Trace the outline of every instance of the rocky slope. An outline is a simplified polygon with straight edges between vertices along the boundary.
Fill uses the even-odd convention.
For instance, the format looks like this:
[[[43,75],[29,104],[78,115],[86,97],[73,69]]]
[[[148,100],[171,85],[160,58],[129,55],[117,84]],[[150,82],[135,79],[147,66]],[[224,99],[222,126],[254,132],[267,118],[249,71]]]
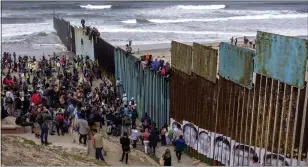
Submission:
[[[101,161],[95,159],[86,155],[86,150],[76,150],[72,151],[72,150],[65,149],[59,146],[48,146],[38,145],[33,141],[22,137],[14,136],[2,136],[2,140],[1,147],[2,147],[1,152],[2,165],[7,166],[67,166],[107,166],[107,164]]]

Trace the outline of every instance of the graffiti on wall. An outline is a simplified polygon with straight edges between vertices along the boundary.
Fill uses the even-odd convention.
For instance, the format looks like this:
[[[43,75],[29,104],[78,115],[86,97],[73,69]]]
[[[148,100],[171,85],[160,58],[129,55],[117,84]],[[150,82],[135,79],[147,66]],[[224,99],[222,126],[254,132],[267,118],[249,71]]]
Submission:
[[[214,83],[203,77],[196,75],[193,70],[190,75],[172,67],[171,95],[171,99],[170,117],[175,119],[188,127],[191,127],[188,134],[195,136],[196,133],[194,129],[198,130],[198,137],[196,138],[186,135],[188,149],[187,153],[192,156],[196,157],[194,150],[203,155],[202,160],[205,156],[211,165],[214,159],[223,164],[233,166],[244,165],[250,165],[254,156],[259,158],[260,162],[264,165],[279,166],[284,165],[303,166],[307,160],[308,134],[304,129],[308,128],[306,121],[308,117],[306,113],[308,101],[308,94],[305,88],[300,89],[279,81],[257,73],[255,73],[255,79],[254,83],[251,87],[246,84],[240,84],[236,78],[239,78],[238,71],[231,71],[235,66],[227,63],[235,64],[239,62],[246,63],[245,54],[248,58],[249,72],[247,79],[252,85],[253,61],[254,51],[240,48],[234,48],[238,52],[232,53],[234,50],[225,51],[225,64],[233,67],[225,70],[230,77],[219,77],[215,83]],[[242,60],[238,61],[236,59],[237,53]],[[236,67],[243,70],[243,64]],[[200,140],[206,138],[206,142]],[[228,46],[223,48],[228,50]],[[191,143],[199,143],[195,145]]]
[[[201,154],[209,158],[212,158],[220,162],[225,165],[230,166],[251,166],[253,163],[253,158],[255,155],[259,159],[261,164],[265,166],[291,166],[292,160],[283,156],[284,155],[272,153],[261,148],[247,145],[237,142],[229,137],[197,127],[197,126],[190,122],[184,120],[182,123],[176,121],[172,118],[170,118],[170,123],[172,126],[172,130],[176,131],[178,125],[180,125],[182,129],[184,138],[187,146],[197,151]],[[301,161],[300,164],[302,166],[307,165],[305,161]],[[292,166],[296,166],[296,160],[293,160],[293,164]]]

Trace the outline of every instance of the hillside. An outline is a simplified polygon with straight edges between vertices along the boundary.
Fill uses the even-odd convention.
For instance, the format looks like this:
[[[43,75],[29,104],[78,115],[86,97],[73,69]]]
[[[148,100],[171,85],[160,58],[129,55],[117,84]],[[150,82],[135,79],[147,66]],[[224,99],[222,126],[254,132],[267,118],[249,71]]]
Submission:
[[[93,158],[86,156],[86,151],[82,150],[74,150],[74,153],[63,148],[59,146],[44,146],[36,144],[35,142],[22,137],[14,136],[2,136],[2,140],[1,145],[2,148],[1,153],[2,165],[7,166],[67,166],[107,166],[107,164],[101,161],[98,161]]]

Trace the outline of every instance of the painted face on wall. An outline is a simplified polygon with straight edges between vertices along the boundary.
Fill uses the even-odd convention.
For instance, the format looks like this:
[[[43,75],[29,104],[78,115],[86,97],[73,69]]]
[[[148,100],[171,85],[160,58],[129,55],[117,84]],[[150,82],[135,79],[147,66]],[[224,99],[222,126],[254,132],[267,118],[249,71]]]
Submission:
[[[235,149],[234,154],[234,166],[248,166],[253,163],[253,154],[250,153],[250,157],[249,154],[249,150],[245,150],[245,151],[243,150]]]
[[[199,135],[198,142],[198,146],[202,153],[206,155],[207,154],[210,152],[211,144],[211,140],[209,134],[205,132],[201,132]]]
[[[183,134],[184,139],[187,144],[188,145],[192,147],[194,147],[197,141],[197,139],[196,139],[198,134],[197,133],[194,128],[190,127],[191,126],[186,126],[184,130],[184,136]]]
[[[279,157],[278,161],[277,158],[277,156],[276,155],[272,157],[272,161],[270,157],[270,155],[266,160],[265,165],[268,166],[289,166],[288,162],[286,162],[284,158],[283,157]],[[285,165],[284,162],[284,160],[285,161]]]
[[[172,125],[172,130],[174,131],[177,127],[178,123],[177,122],[173,122]]]
[[[216,159],[222,163],[226,165],[229,165],[229,161],[230,157],[229,159],[230,151],[230,146],[222,141],[217,141],[214,146],[215,148],[215,153],[214,151],[215,159]]]

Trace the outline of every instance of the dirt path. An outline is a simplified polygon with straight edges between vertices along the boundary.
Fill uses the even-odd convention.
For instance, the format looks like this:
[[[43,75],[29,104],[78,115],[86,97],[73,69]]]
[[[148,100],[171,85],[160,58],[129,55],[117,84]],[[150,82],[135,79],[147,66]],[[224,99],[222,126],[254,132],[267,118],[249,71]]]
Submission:
[[[90,156],[87,156],[88,150],[89,149],[85,146],[80,145],[72,142],[72,138],[69,134],[65,134],[65,136],[59,136],[55,135],[51,136],[49,134],[48,139],[52,144],[53,145],[47,146],[41,146],[40,143],[40,139],[36,139],[32,133],[28,132],[29,133],[14,135],[2,135],[5,136],[9,136],[22,137],[29,141],[31,141],[37,145],[43,147],[50,148],[54,148],[60,150],[65,150],[69,152],[80,156],[84,156],[90,158]],[[104,139],[104,149],[106,150],[107,154],[105,157],[106,163],[111,166],[121,166],[126,165],[126,164],[119,161],[121,157],[122,153],[122,150],[119,144],[108,139]],[[137,150],[132,149],[132,150],[129,155],[128,166],[147,166],[158,165],[157,162],[156,162],[149,157],[143,153]],[[23,153],[31,152],[31,154],[36,154],[39,152],[33,148],[34,149],[29,149],[28,151],[24,150],[19,151]],[[93,153],[94,149],[90,147],[90,151],[88,151]],[[47,163],[48,166],[53,165],[58,165],[56,164],[49,164]],[[2,141],[3,144],[7,144],[6,141]],[[97,161],[92,158],[91,161]],[[12,151],[8,153],[8,157]],[[67,163],[69,164],[67,165],[75,165],[73,164]],[[91,144],[91,141],[89,141],[88,144]],[[2,150],[6,152],[8,150]],[[29,131],[28,128],[27,131]],[[19,145],[21,144],[16,144]]]
[[[107,166],[107,164],[101,161],[98,161],[91,157],[86,156],[79,152],[75,152],[65,149],[61,147],[51,146],[46,146],[38,145],[33,141],[22,137],[9,135],[3,135],[2,138],[1,147],[2,147],[1,151],[2,165],[7,166],[67,166],[98,166],[96,165],[103,166]]]

